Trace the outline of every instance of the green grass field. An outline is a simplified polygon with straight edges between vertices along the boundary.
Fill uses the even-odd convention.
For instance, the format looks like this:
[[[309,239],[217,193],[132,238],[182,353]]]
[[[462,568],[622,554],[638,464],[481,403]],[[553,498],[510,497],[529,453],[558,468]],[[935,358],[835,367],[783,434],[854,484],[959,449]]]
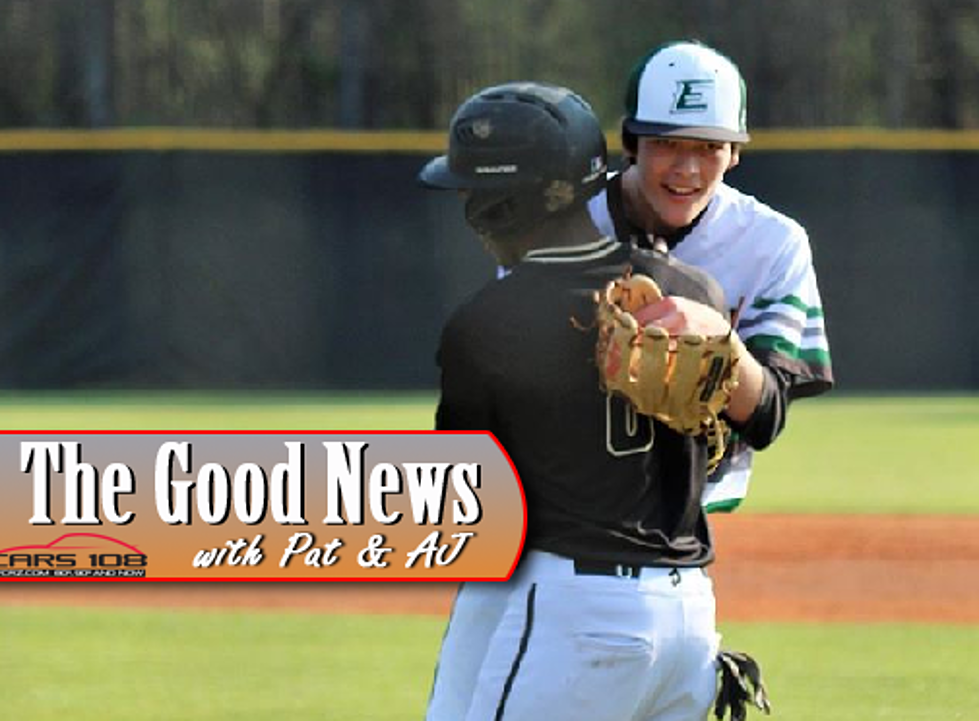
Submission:
[[[850,398],[832,397],[804,400],[793,406],[786,429],[774,446],[757,456],[755,482],[745,510],[794,512],[805,511],[844,513],[979,513],[979,496],[974,483],[979,478],[974,447],[979,440],[979,397]]]
[[[793,407],[787,428],[774,447],[758,455],[751,496],[740,512],[939,513],[979,513],[979,493],[975,493],[975,445],[979,437],[979,396],[949,397],[870,398],[830,397],[801,401]],[[108,394],[77,396],[38,394],[0,394],[0,430],[156,429],[174,430],[241,429],[299,430],[424,430],[432,428],[436,398],[433,394],[288,395]]]
[[[124,610],[22,609],[0,607],[0,673],[4,681],[2,717],[8,721],[253,721],[403,721],[421,719],[444,622],[436,618],[264,613]],[[979,627],[876,625],[728,624],[722,629],[731,647],[751,649],[764,663],[774,709],[772,718],[796,721],[972,721],[979,704],[974,659],[979,642]]]
[[[0,606],[0,677],[5,681],[0,716],[5,721],[152,721],[167,719],[222,721],[304,721],[395,721],[421,719],[445,619],[296,613],[25,608]],[[888,512],[979,513],[973,445],[979,438],[979,398],[831,398],[803,401],[793,409],[790,426],[777,445],[759,456],[751,497],[740,512]],[[774,706],[773,719],[792,721],[971,721],[979,712],[979,683],[974,663],[979,627],[904,624],[778,624],[724,624],[725,642],[733,647],[749,649],[764,661]],[[223,396],[163,395],[75,397],[9,394],[1,397],[0,427],[7,430],[164,429],[398,430],[431,428],[434,396]]]
[[[279,721],[323,720],[338,721],[421,719],[444,622],[437,618],[342,616],[307,614],[125,610],[22,609],[0,607],[0,673],[6,689],[0,702],[0,716],[7,721]]]

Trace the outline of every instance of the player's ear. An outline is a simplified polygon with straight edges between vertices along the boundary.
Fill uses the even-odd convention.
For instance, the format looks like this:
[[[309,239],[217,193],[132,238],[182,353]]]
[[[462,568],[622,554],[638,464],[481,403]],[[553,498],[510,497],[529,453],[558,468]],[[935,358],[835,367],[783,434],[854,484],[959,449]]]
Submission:
[[[734,168],[739,164],[740,160],[740,144],[736,143],[731,143],[731,157],[728,165],[726,170],[730,170]]]

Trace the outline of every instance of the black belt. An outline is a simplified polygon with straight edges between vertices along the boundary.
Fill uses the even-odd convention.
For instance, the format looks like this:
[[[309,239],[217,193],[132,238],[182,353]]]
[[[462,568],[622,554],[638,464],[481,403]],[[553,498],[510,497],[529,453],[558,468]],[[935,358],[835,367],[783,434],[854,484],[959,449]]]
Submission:
[[[639,578],[644,567],[639,565],[622,564],[600,561],[581,559],[573,559],[575,575],[596,576],[610,576],[624,578]],[[678,585],[681,579],[679,571],[674,567],[669,574],[674,586]]]

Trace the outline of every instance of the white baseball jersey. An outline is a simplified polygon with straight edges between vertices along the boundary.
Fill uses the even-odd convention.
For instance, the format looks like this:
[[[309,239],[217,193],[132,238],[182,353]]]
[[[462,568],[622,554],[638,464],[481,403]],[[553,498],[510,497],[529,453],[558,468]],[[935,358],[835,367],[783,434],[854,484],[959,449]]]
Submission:
[[[779,367],[799,380],[790,398],[823,391],[832,378],[830,358],[821,301],[813,265],[808,235],[801,225],[753,197],[722,183],[704,214],[690,232],[671,251],[676,258],[710,273],[723,287],[728,304],[734,309],[744,299],[736,329],[748,349],[766,365]],[[748,492],[753,452],[745,443],[731,443],[728,455],[712,476],[705,492],[704,503],[710,511],[729,511],[738,506]],[[600,232],[615,235],[614,224],[609,211],[606,193],[602,192],[589,202],[589,211]]]

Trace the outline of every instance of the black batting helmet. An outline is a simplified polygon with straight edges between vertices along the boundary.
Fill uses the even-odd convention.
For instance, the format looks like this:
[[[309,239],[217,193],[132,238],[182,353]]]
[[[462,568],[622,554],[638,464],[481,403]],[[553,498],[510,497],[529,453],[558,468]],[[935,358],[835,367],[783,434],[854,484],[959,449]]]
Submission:
[[[507,235],[524,231],[546,218],[582,205],[604,187],[607,161],[605,138],[598,121],[587,102],[567,88],[536,82],[514,82],[481,90],[461,105],[450,122],[448,153],[430,161],[420,172],[419,180],[430,188],[470,190],[466,204],[466,219],[477,232],[492,235]]]

